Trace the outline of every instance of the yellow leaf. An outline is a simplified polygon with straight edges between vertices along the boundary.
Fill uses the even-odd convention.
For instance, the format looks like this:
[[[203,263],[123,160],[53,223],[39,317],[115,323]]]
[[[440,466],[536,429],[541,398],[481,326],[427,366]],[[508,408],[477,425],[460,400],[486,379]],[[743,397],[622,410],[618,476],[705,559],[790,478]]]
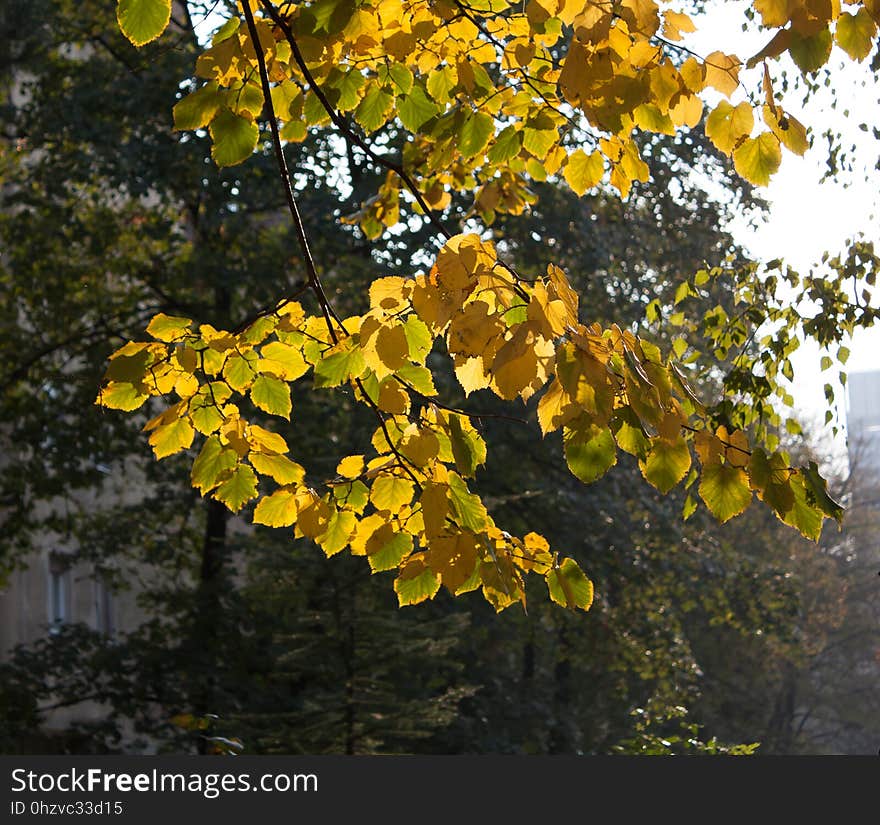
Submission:
[[[468,533],[458,533],[454,535],[442,535],[432,539],[425,554],[425,559],[428,567],[440,576],[442,584],[454,593],[471,577],[478,561],[478,551],[475,535]]]
[[[485,353],[490,341],[503,333],[505,328],[499,315],[491,314],[489,306],[485,301],[477,300],[468,304],[452,318],[447,331],[447,346],[450,353],[468,356],[476,356]]]
[[[337,510],[330,516],[325,532],[317,536],[315,541],[324,551],[328,558],[343,550],[348,544],[354,533],[357,525],[356,515],[351,510]]]
[[[132,411],[138,409],[150,396],[141,385],[136,385],[126,382],[111,382],[98,393],[95,403],[110,409],[116,409],[124,411]]]
[[[351,455],[342,459],[337,466],[336,471],[338,475],[348,479],[354,479],[359,477],[364,471],[364,459],[363,455]]]
[[[729,96],[735,91],[738,85],[740,62],[734,56],[727,55],[719,51],[714,51],[705,58],[706,84]]]
[[[280,416],[289,419],[291,410],[290,386],[282,380],[269,375],[260,375],[251,386],[250,391],[251,399],[255,406],[271,414]]]
[[[488,388],[491,384],[491,375],[487,372],[483,356],[474,356],[455,363],[454,370],[457,378],[466,395],[478,390]]]
[[[701,497],[710,511],[722,523],[743,512],[751,502],[752,494],[748,481],[748,477],[743,469],[727,464],[711,464],[703,467],[699,491]]]
[[[581,196],[589,189],[600,183],[604,173],[604,160],[601,154],[596,150],[588,156],[582,149],[578,149],[569,156],[563,173],[565,180],[577,195]]]
[[[237,512],[248,501],[257,496],[257,478],[252,468],[244,464],[239,464],[215,491],[212,495],[216,499],[224,503],[233,512]]]
[[[309,365],[305,361],[299,348],[276,341],[264,345],[261,349],[261,360],[255,363],[260,372],[270,374],[289,383],[302,376],[309,369]]]
[[[377,378],[381,380],[402,367],[409,362],[409,347],[404,327],[396,320],[385,323],[371,316],[365,319],[360,329],[361,351],[366,365],[375,372]]]
[[[446,528],[446,522],[449,512],[448,485],[431,482],[423,486],[423,490],[419,500],[422,508],[425,533],[429,539],[444,533]]]
[[[388,313],[396,312],[408,306],[408,300],[413,284],[413,280],[395,276],[391,276],[378,279],[372,282],[369,289],[370,307],[381,309]]]
[[[173,422],[157,428],[151,435],[149,441],[153,448],[158,460],[186,449],[191,445],[195,434],[195,431],[187,419],[179,418]]]
[[[257,472],[270,477],[281,485],[301,484],[305,476],[304,468],[284,455],[269,455],[255,452],[249,454],[249,461]]]
[[[167,315],[163,313],[158,313],[150,322],[146,330],[153,338],[165,342],[171,342],[179,340],[183,338],[188,334],[192,321],[187,318]]]
[[[764,132],[756,138],[745,140],[733,153],[734,165],[737,171],[745,180],[760,186],[766,186],[769,182],[771,177],[778,169],[781,162],[780,140],[771,132]]]
[[[253,450],[264,453],[275,454],[283,454],[288,452],[288,446],[283,437],[264,428],[255,424],[250,424],[247,429],[247,438]]]
[[[393,376],[389,376],[380,384],[378,396],[376,400],[376,404],[382,411],[393,414],[405,414],[409,412],[410,406],[410,402],[409,395],[400,383]]]
[[[754,117],[751,105],[745,102],[741,103],[734,107],[726,101],[722,100],[708,115],[705,126],[705,133],[720,151],[730,155],[737,143],[750,135],[754,124]]]
[[[411,481],[393,476],[385,475],[374,480],[370,494],[370,500],[378,511],[396,513],[404,506],[411,502],[414,494],[414,487]]]
[[[283,488],[270,495],[259,500],[254,511],[254,523],[274,527],[282,527],[294,524],[297,518],[297,508],[295,492],[294,488]]]
[[[777,107],[772,108],[765,104],[763,108],[764,121],[781,143],[790,151],[800,156],[804,155],[809,146],[806,130],[804,126],[792,116],[785,113]]]
[[[682,39],[681,32],[690,33],[695,31],[695,27],[691,19],[685,14],[667,10],[663,12],[663,33],[666,38],[670,40],[677,41]]]

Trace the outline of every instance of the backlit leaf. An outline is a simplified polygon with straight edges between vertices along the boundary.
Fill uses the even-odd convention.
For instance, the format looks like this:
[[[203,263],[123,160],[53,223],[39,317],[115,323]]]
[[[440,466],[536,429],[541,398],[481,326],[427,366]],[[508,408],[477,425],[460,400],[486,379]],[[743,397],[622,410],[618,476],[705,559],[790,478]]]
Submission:
[[[581,197],[589,189],[597,185],[602,179],[604,172],[604,161],[602,156],[598,151],[588,155],[581,149],[577,149],[568,159],[563,173],[566,181],[575,193]]]
[[[191,444],[195,435],[195,431],[187,419],[179,418],[164,426],[159,427],[152,432],[149,441],[154,450],[157,460],[174,454],[188,448]]]
[[[440,577],[426,566],[424,559],[424,555],[420,553],[410,557],[403,566],[394,582],[394,589],[398,596],[399,606],[417,604],[434,597],[439,589],[441,584]]]
[[[250,393],[254,405],[270,414],[279,416],[289,419],[292,406],[290,394],[290,386],[284,381],[269,375],[260,375],[251,386]]]
[[[211,155],[218,167],[226,167],[240,164],[249,158],[256,147],[259,135],[259,129],[256,123],[231,111],[224,107],[216,115],[211,122],[209,129],[212,141]]]
[[[712,514],[722,523],[743,512],[752,500],[752,492],[749,486],[748,477],[742,468],[726,464],[710,464],[703,467],[699,490],[700,496]]]
[[[766,186],[769,182],[771,177],[779,168],[781,161],[780,140],[771,132],[764,132],[754,139],[750,138],[745,140],[733,153],[734,165],[737,171],[745,180],[760,186]]]
[[[119,0],[117,7],[117,19],[121,30],[131,43],[136,46],[141,46],[159,37],[164,31],[170,19],[171,9],[171,0]]]
[[[464,158],[470,158],[482,152],[488,144],[489,139],[494,132],[494,122],[490,116],[481,112],[468,114],[462,126],[458,136],[458,148]]]
[[[147,333],[156,339],[165,342],[171,342],[179,340],[186,336],[192,324],[191,319],[174,316],[169,316],[163,313],[158,313],[150,322],[147,328]]]
[[[280,489],[271,495],[261,498],[254,510],[254,523],[275,527],[289,526],[295,523],[298,513],[295,492],[291,489]]]
[[[566,427],[563,433],[565,457],[571,472],[584,483],[591,483],[606,473],[616,462],[616,444],[609,428],[588,424],[573,429]]]
[[[191,469],[191,482],[204,495],[214,489],[235,466],[238,461],[237,453],[232,449],[223,445],[217,436],[210,436],[205,442]]]
[[[873,47],[877,26],[865,7],[861,7],[855,15],[844,11],[837,19],[835,34],[835,41],[853,60],[860,61],[869,55]]]
[[[640,467],[644,478],[662,493],[667,493],[685,477],[691,465],[691,455],[687,443],[682,436],[671,441],[660,438],[652,440],[650,451],[646,459],[640,462]]]
[[[550,597],[554,602],[570,609],[579,608],[583,610],[589,610],[593,600],[594,590],[593,585],[573,559],[567,557],[557,566],[548,571],[545,578],[547,583]]]
[[[244,464],[239,464],[214,492],[213,497],[222,502],[233,512],[238,512],[246,502],[256,497],[257,493],[257,478],[252,468]]]

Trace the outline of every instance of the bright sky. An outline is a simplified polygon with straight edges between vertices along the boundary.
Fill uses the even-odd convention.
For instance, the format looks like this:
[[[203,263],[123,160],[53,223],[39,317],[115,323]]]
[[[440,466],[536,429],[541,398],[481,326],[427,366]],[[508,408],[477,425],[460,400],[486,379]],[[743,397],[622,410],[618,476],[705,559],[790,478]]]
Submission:
[[[868,63],[854,64],[846,58],[847,66],[834,73],[833,93],[816,95],[804,109],[800,105],[801,95],[791,95],[788,111],[813,129],[814,145],[802,159],[784,151],[782,167],[768,186],[759,190],[771,205],[769,220],[755,231],[744,220],[735,222],[731,228],[738,241],[758,260],[783,259],[803,275],[819,262],[823,252],[839,253],[858,231],[880,246],[880,174],[875,170],[880,144],[871,134],[861,131],[857,125],[863,121],[880,126],[880,106]],[[741,31],[747,1],[709,3],[705,17],[695,18],[699,31],[686,43],[702,56],[718,48],[738,54],[743,60],[760,50],[769,36],[749,37]],[[842,400],[836,366],[823,373],[819,366],[821,355],[817,347],[803,346],[793,359],[797,378],[792,393],[801,422],[822,424],[827,407],[822,386],[827,382],[835,386],[836,397]],[[822,133],[829,128],[844,132],[847,146],[855,143],[860,160],[859,171],[851,174],[848,187],[838,183],[819,183],[827,161]],[[845,369],[850,372],[880,369],[880,328],[859,333],[849,345],[851,354]],[[749,90],[760,88],[760,68],[740,76]],[[835,70],[845,56],[836,47],[830,61]],[[786,55],[787,70],[798,72]],[[846,420],[841,401],[838,410],[842,421]],[[835,110],[830,105],[835,96],[838,102]],[[854,115],[847,119],[843,111],[848,110]]]

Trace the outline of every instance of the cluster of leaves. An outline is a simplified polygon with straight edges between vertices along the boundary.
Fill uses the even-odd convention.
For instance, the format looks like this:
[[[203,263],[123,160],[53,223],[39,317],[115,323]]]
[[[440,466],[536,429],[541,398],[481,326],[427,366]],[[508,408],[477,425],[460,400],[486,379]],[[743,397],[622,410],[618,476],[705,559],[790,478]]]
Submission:
[[[739,267],[721,266],[700,270],[678,285],[672,307],[668,308],[655,298],[646,308],[646,318],[657,330],[664,325],[678,333],[671,347],[686,365],[696,365],[707,354],[726,367],[721,382],[724,398],[716,411],[730,427],[748,431],[772,450],[779,446],[781,429],[792,435],[801,435],[801,426],[795,418],[783,419],[779,409],[794,406],[789,385],[795,378],[792,357],[806,338],[821,347],[820,369],[826,373],[838,364],[837,380],[845,387],[849,350],[845,342],[857,328],[872,327],[880,314],[870,301],[879,262],[872,241],[852,241],[843,255],[823,256],[823,270],[802,276],[779,260],[761,264],[751,262]],[[732,308],[716,304],[703,311],[714,282],[725,282],[734,290]],[[833,423],[835,392],[830,378],[823,388],[828,404],[824,424]],[[805,534],[816,538],[820,526],[817,522],[814,529],[802,530]],[[709,341],[710,352],[702,352],[696,342]]]
[[[346,548],[368,557],[373,571],[397,569],[395,586],[401,605],[431,599],[443,584],[454,594],[479,589],[498,610],[525,599],[524,574],[543,574],[553,601],[588,610],[594,587],[572,558],[561,558],[535,532],[518,539],[499,529],[467,481],[485,460],[486,446],[467,412],[441,404],[425,360],[442,338],[465,393],[487,388],[506,401],[542,394],[537,415],[544,434],[561,429],[568,468],[583,482],[594,482],[616,463],[618,448],[637,456],[644,477],[664,494],[685,479],[722,523],[746,510],[755,493],[785,521],[815,539],[826,516],[841,516],[814,464],[794,469],[785,453],[756,447],[725,411],[703,408],[678,364],[632,332],[579,321],[577,295],[553,263],[542,278],[524,280],[477,234],[449,235],[438,217],[455,193],[473,192],[473,213],[489,224],[498,213],[520,214],[532,199],[526,182],[558,175],[579,195],[607,180],[623,197],[650,173],[635,138],[639,132],[666,134],[700,123],[707,87],[728,98],[738,89],[741,60],[719,51],[700,59],[679,43],[695,26],[688,16],[648,0],[529,2],[520,11],[504,2],[349,2],[325,0],[301,4],[246,0],[199,57],[195,72],[207,82],[175,105],[176,129],[208,129],[218,166],[240,164],[256,150],[265,109],[287,199],[319,313],[310,316],[291,295],[238,330],[221,330],[184,318],[159,314],[148,327],[154,343],[128,343],[114,355],[97,403],[134,411],[152,395],[180,398],[145,425],[158,459],[190,448],[197,432],[207,437],[192,468],[193,485],[236,511],[256,497],[255,521],[314,539],[330,556]],[[428,273],[374,280],[367,314],[341,319],[327,298],[309,249],[283,153],[283,143],[305,140],[311,127],[333,126],[388,174],[353,220],[369,239],[398,224],[404,191],[445,241]],[[747,65],[764,62],[761,103],[719,101],[708,111],[706,134],[746,180],[764,185],[781,163],[781,146],[801,155],[807,147],[806,131],[778,102],[767,61],[788,52],[806,73],[827,63],[833,37],[855,60],[863,59],[874,39],[880,8],[874,2],[852,4],[854,15],[821,2],[755,3],[764,27],[777,33]],[[308,483],[282,437],[250,422],[233,397],[288,420],[291,412],[290,385],[312,370],[315,388],[345,386],[378,418],[370,455],[345,456],[321,493]],[[170,0],[120,0],[119,25],[132,44],[141,45],[161,36],[170,18]],[[374,148],[367,138],[395,118],[410,135],[399,159]],[[767,128],[753,138],[756,111]],[[259,491],[260,475],[279,488]],[[702,468],[692,468],[692,447]],[[689,496],[685,516],[697,506]]]
[[[531,571],[545,576],[552,600],[569,607],[590,608],[593,587],[572,558],[559,559],[542,536],[530,532],[521,541],[500,529],[466,482],[486,459],[486,445],[468,415],[433,401],[437,393],[425,361],[437,337],[442,337],[465,393],[488,388],[503,400],[527,399],[544,389],[536,411],[543,434],[562,429],[565,456],[570,470],[586,484],[597,480],[616,463],[618,448],[638,457],[644,478],[666,494],[692,470],[690,435],[701,464],[699,496],[722,523],[745,510],[754,491],[784,519],[808,535],[817,535],[824,514],[840,517],[840,509],[827,494],[815,465],[794,470],[782,454],[750,448],[744,432],[714,427],[674,361],[663,361],[658,348],[615,326],[605,330],[578,322],[578,299],[561,270],[551,265],[546,276],[527,284],[499,262],[493,246],[474,235],[458,235],[446,242],[430,272],[410,278],[385,277],[371,284],[369,313],[338,320],[307,314],[299,303],[287,300],[237,333],[161,313],[148,326],[154,342],[128,343],[113,355],[98,402],[113,409],[134,410],[152,396],[175,394],[179,399],[144,425],[158,459],[189,449],[197,431],[207,437],[191,469],[193,485],[237,511],[258,495],[258,476],[276,482],[278,489],[261,497],[254,510],[254,522],[276,527],[295,525],[295,533],[315,540],[330,557],[347,547],[368,559],[373,571],[399,569],[395,585],[401,605],[432,598],[442,584],[455,594],[477,589],[499,610],[525,598],[523,575]],[[379,419],[370,454],[344,457],[322,495],[305,482],[305,469],[289,457],[289,447],[283,437],[247,420],[233,395],[268,414],[290,419],[290,384],[311,371],[315,388],[346,385]]]

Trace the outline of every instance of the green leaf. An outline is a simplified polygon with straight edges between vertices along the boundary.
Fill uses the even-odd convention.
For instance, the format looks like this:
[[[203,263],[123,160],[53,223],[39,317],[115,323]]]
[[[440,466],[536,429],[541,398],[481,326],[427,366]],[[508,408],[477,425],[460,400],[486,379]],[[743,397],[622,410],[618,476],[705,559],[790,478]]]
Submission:
[[[593,601],[594,591],[593,585],[574,560],[566,557],[559,566],[548,571],[545,578],[547,583],[550,597],[554,602],[570,609],[580,608],[588,611]]]
[[[426,324],[415,315],[411,315],[403,325],[410,359],[422,364],[433,347],[434,339]]]
[[[789,51],[793,60],[800,70],[805,74],[818,71],[828,60],[832,47],[832,37],[830,31],[826,28],[814,34],[807,36],[802,36],[795,29],[791,29]]]
[[[794,502],[794,495],[790,481],[791,472],[780,454],[776,453],[769,456],[759,447],[755,447],[752,451],[748,468],[751,486],[755,489],[759,498],[774,510],[781,518],[790,511]]]
[[[383,84],[390,84],[397,89],[399,93],[407,94],[412,90],[414,83],[414,78],[412,73],[408,67],[402,63],[392,62],[390,67],[380,66],[377,73],[380,80]]]
[[[672,441],[660,438],[655,439],[652,443],[650,453],[645,461],[640,461],[640,468],[645,479],[663,494],[667,493],[684,478],[691,465],[691,455],[687,443],[682,436]]]
[[[463,158],[468,159],[477,155],[483,151],[494,131],[494,120],[490,115],[480,112],[470,112],[467,116],[459,132],[457,146]]]
[[[874,34],[878,30],[867,9],[861,7],[856,14],[849,14],[845,12],[837,18],[837,28],[834,33],[834,38],[839,46],[854,60],[862,61],[870,54],[874,44]]]
[[[409,94],[401,95],[398,99],[397,114],[405,128],[412,132],[416,132],[429,120],[439,114],[440,109],[426,94],[421,85],[415,85]]]
[[[480,498],[470,492],[462,479],[456,473],[449,473],[449,500],[454,510],[457,523],[462,527],[477,533],[485,529],[488,524],[488,513]]]
[[[240,164],[250,157],[256,147],[259,135],[259,129],[256,123],[234,113],[226,108],[221,108],[212,121],[209,128],[212,141],[211,154],[213,159],[218,167],[226,167]]]
[[[796,528],[803,535],[811,540],[818,541],[822,530],[823,516],[819,509],[808,500],[808,493],[802,475],[792,475],[790,480],[793,502],[790,510],[781,517],[784,522]]]
[[[332,81],[328,81],[328,85],[324,90],[328,92],[333,91],[336,93],[330,98],[339,111],[346,112],[355,108],[360,100],[359,92],[366,80],[359,70],[352,69],[346,72],[340,72]]]
[[[398,596],[399,605],[403,606],[417,604],[434,597],[440,588],[441,580],[437,574],[425,566],[424,562],[417,558],[412,558],[407,561],[393,585],[394,589]]]
[[[369,490],[365,484],[359,480],[334,485],[332,489],[334,497],[338,505],[347,507],[357,513],[362,513],[366,506],[369,496]]]
[[[492,146],[487,153],[488,160],[494,164],[501,164],[517,156],[521,150],[522,144],[522,134],[515,127],[511,125],[502,130],[495,139]]]
[[[563,431],[565,457],[570,471],[584,483],[591,483],[605,474],[617,461],[615,442],[610,429],[592,424],[573,424],[573,427],[565,427]]]
[[[235,450],[224,446],[216,435],[206,440],[192,467],[191,474],[192,485],[198,489],[204,495],[216,487],[229,471],[234,468],[238,460]]]
[[[224,416],[217,407],[224,404],[231,394],[230,389],[221,382],[212,382],[208,385],[202,386],[190,401],[189,412],[192,423],[199,432],[205,435],[209,435],[215,432],[223,422]]]
[[[262,524],[267,526],[278,527],[289,526],[295,523],[298,513],[296,503],[295,492],[291,489],[284,488],[277,491],[271,495],[261,499],[255,507],[253,520],[255,524]]]
[[[644,431],[638,417],[630,407],[624,406],[615,411],[615,418],[611,421],[611,426],[617,445],[626,452],[644,461],[648,455],[651,445],[651,441]]]
[[[542,114],[529,120],[523,130],[523,147],[538,159],[543,160],[549,152],[559,142],[559,134],[553,122],[549,117]]]
[[[438,394],[433,382],[433,376],[430,370],[426,367],[419,365],[407,365],[397,370],[395,374],[416,390],[420,394],[427,397],[432,397]]]
[[[174,129],[180,131],[201,129],[209,125],[223,102],[224,96],[220,91],[216,81],[210,81],[202,87],[178,101],[173,108]]]
[[[245,503],[257,496],[257,477],[252,468],[245,464],[239,464],[232,473],[217,489],[213,494],[214,498],[222,502],[233,512],[238,512]]]
[[[365,368],[365,363],[361,351],[356,348],[334,353],[324,358],[315,365],[314,372],[314,386],[318,388],[338,386],[351,378],[356,378],[361,376]]]
[[[450,94],[456,85],[456,78],[454,66],[442,66],[430,72],[426,85],[428,93],[439,103],[447,103],[450,99]]]
[[[771,132],[764,132],[754,139],[750,138],[745,140],[733,153],[734,165],[738,174],[751,183],[761,186],[766,186],[769,182],[771,177],[778,169],[781,163],[781,149],[779,139]]]
[[[328,558],[342,551],[348,544],[355,530],[357,523],[356,515],[352,512],[347,510],[336,510],[332,514],[324,533],[316,537],[315,541],[322,549]]]
[[[223,377],[233,390],[240,392],[250,387],[257,375],[255,366],[255,362],[259,360],[258,354],[253,350],[245,350],[229,355],[223,369]]]
[[[456,468],[463,477],[473,477],[477,467],[485,463],[486,457],[486,444],[476,432],[463,429],[460,416],[456,414],[450,414],[449,418],[450,432],[450,440]]]
[[[250,393],[254,405],[272,415],[277,415],[289,419],[292,406],[291,402],[290,387],[286,382],[269,375],[260,375],[251,386]]]
[[[810,461],[806,467],[801,467],[800,471],[803,477],[808,495],[807,500],[817,506],[822,513],[836,520],[840,525],[844,514],[844,508],[828,494],[826,481],[819,473],[818,467],[815,461]]]
[[[700,496],[712,514],[722,523],[743,512],[751,502],[752,494],[746,473],[739,467],[728,464],[710,464],[703,467],[699,491]]]
[[[141,46],[159,37],[164,31],[170,19],[171,9],[171,0],[119,0],[117,7],[117,20],[122,32],[131,43],[136,46]]]
[[[398,567],[402,560],[413,550],[413,536],[407,533],[392,533],[389,540],[383,544],[379,549],[369,553],[367,558],[373,573],[390,570]]]
[[[394,100],[393,96],[384,91],[376,85],[372,85],[355,109],[354,116],[357,122],[368,134],[381,127],[388,119]]]

